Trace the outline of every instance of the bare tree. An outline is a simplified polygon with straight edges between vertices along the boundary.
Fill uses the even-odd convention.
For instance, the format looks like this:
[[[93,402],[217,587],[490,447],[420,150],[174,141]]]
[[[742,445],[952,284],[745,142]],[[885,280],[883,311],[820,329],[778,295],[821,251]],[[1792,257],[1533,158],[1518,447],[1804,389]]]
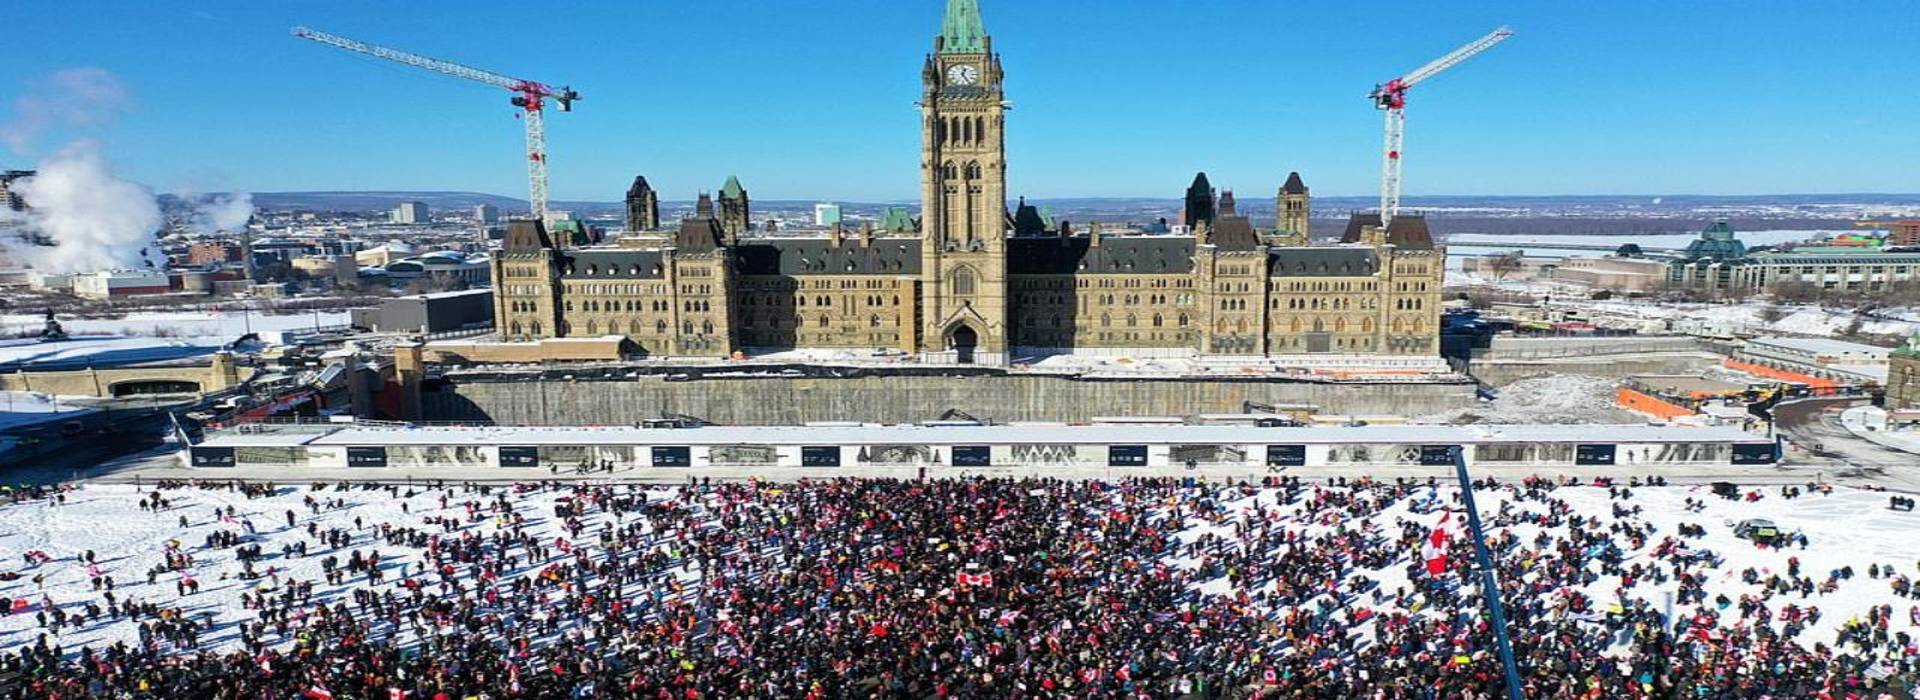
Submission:
[[[1496,280],[1503,280],[1510,275],[1522,269],[1525,263],[1521,250],[1515,250],[1506,253],[1491,257],[1487,262],[1488,269],[1493,275]]]

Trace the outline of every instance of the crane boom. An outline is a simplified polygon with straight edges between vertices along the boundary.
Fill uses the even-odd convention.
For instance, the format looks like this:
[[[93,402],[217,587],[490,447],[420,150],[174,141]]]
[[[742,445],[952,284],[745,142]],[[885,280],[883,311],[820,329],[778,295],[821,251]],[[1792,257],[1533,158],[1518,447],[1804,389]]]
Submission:
[[[541,82],[515,78],[457,63],[372,44],[304,27],[295,27],[292,31],[293,36],[342,49],[505,89],[516,93],[511,104],[522,109],[525,127],[530,193],[529,203],[536,218],[545,219],[547,214],[548,186],[543,114],[546,100],[551,99],[561,111],[571,111],[573,101],[581,99],[577,92],[567,87],[554,88]]]
[[[1454,51],[1411,72],[1400,79],[1404,87],[1411,87],[1426,79],[1492,47],[1514,34],[1508,26],[1501,26],[1484,36],[1459,48]]]
[[[1402,76],[1376,86],[1369,96],[1376,108],[1385,112],[1385,132],[1383,153],[1380,216],[1383,229],[1390,224],[1398,209],[1400,198],[1402,147],[1404,132],[1404,108],[1408,89],[1488,49],[1510,37],[1514,32],[1504,25],[1487,34]]]

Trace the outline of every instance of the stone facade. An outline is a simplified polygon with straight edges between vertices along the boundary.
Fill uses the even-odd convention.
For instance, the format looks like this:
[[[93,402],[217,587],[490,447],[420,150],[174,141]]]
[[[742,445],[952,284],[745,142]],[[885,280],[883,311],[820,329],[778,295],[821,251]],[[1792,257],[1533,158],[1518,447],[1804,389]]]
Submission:
[[[1038,211],[1024,204],[1007,212],[1004,72],[972,0],[950,0],[941,32],[921,68],[922,208],[917,223],[890,212],[887,226],[810,238],[750,236],[745,189],[732,177],[721,190],[719,212],[704,195],[696,213],[671,234],[614,248],[568,248],[555,243],[537,221],[514,221],[495,261],[497,328],[505,340],[625,335],[641,354],[721,357],[735,352],[792,348],[895,349],[943,362],[1002,364],[1011,357],[1064,352],[1244,355],[1344,354],[1431,355],[1437,353],[1444,256],[1418,216],[1397,216],[1390,227],[1358,214],[1338,244],[1310,245],[1308,190],[1296,172],[1277,191],[1276,229],[1260,231],[1234,209],[1232,191],[1216,193],[1201,174],[1188,191],[1184,233],[1113,235],[1094,222],[1078,232],[1062,221],[1047,227]]]

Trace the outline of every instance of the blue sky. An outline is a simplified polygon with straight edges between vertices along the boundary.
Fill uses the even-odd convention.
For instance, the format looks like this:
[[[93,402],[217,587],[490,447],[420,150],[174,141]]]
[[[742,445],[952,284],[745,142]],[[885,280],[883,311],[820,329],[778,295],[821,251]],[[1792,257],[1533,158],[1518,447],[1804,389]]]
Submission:
[[[980,0],[1008,72],[1010,193],[1029,196],[1176,196],[1198,169],[1219,186],[1268,194],[1294,169],[1321,195],[1376,193],[1381,119],[1365,98],[1369,88],[1504,23],[1518,31],[1509,42],[1414,90],[1408,113],[1406,189],[1409,194],[1726,194],[1920,191],[1920,92],[1911,89],[1920,54],[1900,44],[1920,31],[1920,5],[1908,2],[1301,2],[1259,0]],[[579,109],[548,118],[555,198],[616,199],[634,173],[645,173],[670,199],[686,198],[737,173],[756,198],[910,199],[917,196],[917,72],[941,18],[940,0],[643,0],[623,2],[169,2],[22,3],[8,9],[0,74],[0,110],[9,110],[32,82],[62,68],[101,67],[129,86],[133,105],[111,125],[50,130],[21,153],[0,148],[0,166],[27,165],[75,136],[99,138],[125,175],[165,190],[426,189],[525,194],[520,128],[504,93],[294,39],[287,32],[296,23],[581,90]]]

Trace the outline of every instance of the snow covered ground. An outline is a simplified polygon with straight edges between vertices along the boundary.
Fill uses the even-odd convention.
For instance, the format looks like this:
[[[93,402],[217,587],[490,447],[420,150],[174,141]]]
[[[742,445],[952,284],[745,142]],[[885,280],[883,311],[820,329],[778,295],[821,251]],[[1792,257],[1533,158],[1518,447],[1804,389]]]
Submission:
[[[1629,243],[1637,244],[1645,248],[1681,249],[1700,237],[1698,233],[1604,235],[1576,235],[1534,234],[1512,235],[1461,233],[1448,236],[1444,242],[1450,246],[1497,246],[1504,250],[1523,248],[1526,242],[1553,244],[1593,245],[1615,247]],[[1770,245],[1823,238],[1839,234],[1860,234],[1860,229],[1832,229],[1828,230],[1768,230],[1736,232],[1737,238],[1749,246]],[[1576,251],[1541,249],[1530,254],[1549,257],[1575,253]]]
[[[208,338],[193,339],[104,337],[77,337],[61,341],[46,342],[30,339],[0,340],[0,367],[26,366],[41,369],[58,369],[173,360],[207,355],[219,350],[219,344]]]
[[[62,403],[52,396],[38,392],[0,391],[0,430],[6,430],[53,420],[65,420],[92,412],[94,409],[76,406],[71,403]]]
[[[91,584],[92,576],[111,576],[117,598],[180,607],[183,614],[212,621],[214,628],[200,638],[202,645],[228,649],[238,644],[238,623],[254,616],[241,602],[241,594],[280,588],[293,580],[314,581],[315,599],[346,602],[351,588],[394,589],[405,576],[422,574],[423,550],[388,543],[377,536],[381,524],[438,531],[426,519],[460,518],[459,536],[489,536],[505,526],[494,517],[466,518],[462,502],[491,500],[479,494],[408,488],[397,496],[383,490],[319,491],[290,486],[257,500],[225,490],[166,490],[171,507],[155,513],[137,507],[149,492],[130,485],[88,485],[66,494],[64,506],[35,502],[0,507],[0,571],[17,571],[21,576],[0,583],[0,596],[29,601],[30,609],[0,619],[0,649],[30,644],[44,632],[34,617],[48,602],[74,614],[105,596]],[[1706,570],[1707,607],[1720,595],[1736,600],[1761,588],[1741,580],[1749,568],[1761,579],[1786,574],[1790,557],[1798,559],[1802,575],[1821,583],[1842,567],[1852,567],[1853,577],[1836,580],[1833,592],[1772,597],[1764,604],[1777,614],[1784,605],[1817,606],[1823,614],[1800,642],[1831,642],[1834,629],[1881,603],[1894,607],[1893,632],[1915,629],[1907,612],[1914,602],[1893,595],[1888,577],[1869,577],[1869,566],[1888,567],[1912,579],[1918,573],[1911,535],[1920,514],[1886,511],[1884,493],[1844,489],[1787,500],[1771,489],[1757,502],[1723,500],[1697,487],[1635,488],[1631,500],[1613,500],[1603,488],[1565,487],[1549,493],[1572,514],[1596,521],[1585,529],[1605,534],[1614,523],[1639,527],[1650,535],[1638,544],[1614,531],[1626,565],[1669,566],[1654,550],[1684,522],[1705,528],[1705,536],[1683,539],[1683,547],[1721,563]],[[1264,518],[1307,536],[1355,530],[1391,539],[1402,520],[1430,527],[1439,524],[1444,508],[1424,507],[1419,503],[1449,504],[1454,489],[1418,490],[1360,518],[1337,511],[1309,512],[1307,498],[1282,504],[1276,490],[1253,490],[1250,495],[1219,485],[1199,485],[1228,505],[1216,513],[1196,512],[1178,528],[1182,542],[1212,534],[1234,541],[1235,522]],[[1479,492],[1480,508],[1495,539],[1508,532],[1530,547],[1537,534],[1565,535],[1567,525],[1543,528],[1535,516],[1554,515],[1555,506],[1505,491]],[[1601,608],[1621,597],[1647,600],[1659,608],[1679,584],[1647,577],[1628,587],[1617,576],[1602,574],[1580,588]],[[549,517],[563,492],[552,490],[510,495],[536,539],[551,543],[567,536],[559,518]],[[138,639],[135,621],[104,618],[68,627],[54,639],[67,650]],[[1806,549],[1766,550],[1733,537],[1731,525],[1747,518],[1771,518],[1787,532],[1802,531],[1811,543]],[[329,553],[343,560],[354,551],[379,551],[387,580],[376,585],[355,574],[343,586],[324,583],[321,562]],[[242,582],[233,550],[204,547],[209,535],[219,531],[241,534],[243,544],[259,544],[265,556],[256,569],[268,577]],[[1408,571],[1420,554],[1402,551],[1385,567],[1350,571],[1378,583],[1383,593],[1409,588]],[[677,563],[687,596],[700,596],[701,579],[687,565],[690,554],[661,539],[641,546]],[[698,494],[680,502],[706,527],[718,527],[717,499]],[[195,560],[185,572],[147,573],[163,563],[168,547],[176,547]],[[322,533],[338,528],[351,538],[346,546],[330,551],[307,533],[310,525]],[[609,512],[593,509],[581,516],[587,534],[619,524]],[[1201,593],[1229,597],[1237,592],[1225,577],[1196,582]],[[531,561],[503,573],[503,581],[535,575],[547,562]],[[304,540],[311,548],[306,557],[284,556],[281,549]],[[200,592],[181,596],[176,587],[188,575],[201,584]],[[42,551],[52,560],[35,565],[23,564],[23,554]],[[1169,555],[1167,565],[1192,570],[1196,560]],[[683,498],[673,490],[652,489],[650,500]],[[1742,624],[1737,609],[1723,612],[1721,626]],[[77,561],[87,551],[95,555],[96,571]],[[302,500],[310,496],[324,503],[316,514]],[[1684,501],[1703,500],[1701,512],[1690,512]],[[585,535],[573,547],[599,547]],[[215,510],[234,508],[231,518],[217,517]],[[1688,616],[1695,606],[1682,604],[1675,612]],[[1354,602],[1380,610],[1391,604]],[[288,510],[298,523],[287,527]],[[1615,505],[1640,511],[1619,513]]]
[[[1456,424],[1618,424],[1641,422],[1645,417],[1617,408],[1614,393],[1619,381],[1610,378],[1572,374],[1565,374],[1517,380],[1499,389],[1494,400],[1421,417],[1420,421]]]
[[[1763,317],[1770,305],[1758,302],[1734,304],[1664,304],[1641,301],[1601,301],[1581,300],[1564,302],[1571,306],[1587,310],[1594,314],[1621,318],[1674,321],[1684,319],[1724,326],[1736,334],[1775,334],[1833,336],[1846,329],[1854,322],[1856,315],[1848,311],[1810,306],[1782,306],[1775,309],[1781,316],[1777,320],[1767,321]],[[1920,324],[1910,320],[1892,320],[1907,317],[1912,313],[1890,312],[1891,319],[1869,319],[1862,322],[1860,331],[1869,334],[1909,336],[1920,329]]]
[[[349,322],[349,312],[329,312],[274,315],[259,311],[247,312],[229,309],[202,311],[134,312],[117,319],[58,318],[66,332],[73,335],[111,335],[216,339],[229,343],[248,331],[297,330],[343,325]],[[15,335],[38,332],[44,325],[44,317],[37,314],[10,314],[0,316],[0,335]]]
[[[1632,489],[1633,499],[1614,500],[1606,488],[1572,487],[1552,491],[1551,497],[1568,503],[1574,514],[1599,520],[1598,530],[1626,524],[1652,529],[1643,547],[1623,545],[1625,566],[1656,564],[1655,547],[1661,539],[1675,535],[1682,523],[1705,527],[1705,536],[1685,539],[1686,550],[1724,560],[1710,570],[1705,603],[1674,606],[1676,618],[1691,617],[1699,608],[1717,608],[1716,595],[1737,601],[1744,595],[1760,596],[1762,586],[1743,582],[1743,571],[1753,568],[1761,581],[1775,575],[1786,576],[1791,559],[1798,559],[1800,574],[1822,583],[1832,573],[1851,566],[1854,577],[1839,580],[1833,594],[1774,596],[1766,604],[1775,615],[1770,624],[1778,631],[1784,623],[1777,613],[1787,604],[1818,607],[1821,619],[1808,627],[1802,643],[1832,642],[1835,632],[1850,619],[1866,619],[1869,608],[1886,603],[1895,609],[1893,630],[1920,631],[1909,614],[1916,602],[1893,594],[1890,577],[1870,578],[1869,566],[1890,567],[1910,579],[1920,575],[1920,553],[1911,546],[1910,531],[1920,523],[1920,513],[1889,511],[1885,493],[1841,488],[1830,495],[1806,495],[1787,500],[1775,488],[1756,503],[1715,498],[1705,486]],[[1270,511],[1279,505],[1282,519],[1314,536],[1352,529],[1392,537],[1403,519],[1429,528],[1442,527],[1445,508],[1416,509],[1423,497],[1400,499],[1373,516],[1356,521],[1336,515],[1302,518],[1298,505],[1277,504],[1276,492],[1267,490],[1231,504],[1229,510],[1242,518],[1256,507]],[[1510,533],[1524,543],[1545,532],[1551,536],[1564,534],[1563,528],[1542,528],[1522,514],[1550,515],[1551,505],[1517,498],[1513,489],[1475,493],[1491,541]],[[1647,577],[1626,588],[1620,576],[1603,574],[1579,589],[1603,610],[1612,601],[1642,600],[1662,610],[1667,595],[1679,592],[1676,579],[1661,584]],[[1750,518],[1769,518],[1785,532],[1802,532],[1810,542],[1807,548],[1763,548],[1734,536],[1733,525]],[[1379,583],[1383,592],[1411,589],[1407,569],[1412,557],[1404,557],[1387,567],[1356,572]],[[1193,519],[1183,541],[1207,532],[1231,537],[1230,525]],[[1225,605],[1239,592],[1224,577],[1202,585]],[[1432,490],[1435,504],[1449,504],[1457,488]],[[1721,610],[1723,624],[1744,623],[1736,609]],[[1616,515],[1614,505],[1642,508],[1638,514]],[[1697,513],[1687,510],[1688,498],[1705,503]],[[1370,636],[1370,623],[1357,631]]]

